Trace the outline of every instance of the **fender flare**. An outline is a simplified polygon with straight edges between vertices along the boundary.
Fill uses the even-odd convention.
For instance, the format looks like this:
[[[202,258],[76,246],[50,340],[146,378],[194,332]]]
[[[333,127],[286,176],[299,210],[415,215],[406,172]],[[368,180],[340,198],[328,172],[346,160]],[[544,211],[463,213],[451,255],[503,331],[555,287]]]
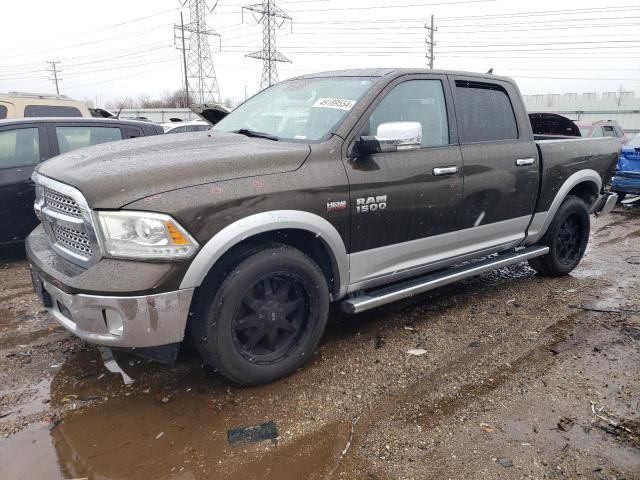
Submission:
[[[285,229],[296,229],[308,231],[322,240],[335,261],[339,278],[339,293],[336,298],[340,298],[346,294],[349,278],[349,260],[343,240],[336,228],[324,218],[310,212],[295,210],[276,210],[251,215],[231,223],[216,234],[201,248],[192,261],[180,285],[180,289],[199,287],[211,269],[222,256],[234,246],[255,235],[267,232]]]
[[[573,188],[580,183],[590,182],[596,185],[598,193],[602,187],[602,178],[595,170],[589,169],[585,169],[576,172],[567,178],[560,188],[553,200],[548,211],[544,212],[535,213],[532,221],[528,229],[528,234],[524,244],[529,245],[533,244],[542,238],[546,232],[560,206]]]

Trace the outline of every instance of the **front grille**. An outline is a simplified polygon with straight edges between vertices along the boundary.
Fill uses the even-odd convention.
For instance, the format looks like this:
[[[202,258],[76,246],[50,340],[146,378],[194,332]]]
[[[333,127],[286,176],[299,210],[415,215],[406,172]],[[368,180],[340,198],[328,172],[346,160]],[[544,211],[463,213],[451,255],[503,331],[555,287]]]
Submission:
[[[99,248],[89,208],[81,192],[72,187],[36,173],[33,178],[36,184],[36,199],[34,207],[40,214],[41,221],[53,248],[58,255],[80,266],[88,267],[96,263],[100,257]]]
[[[54,211],[76,218],[81,218],[82,214],[77,202],[70,197],[45,187],[44,190],[44,198],[46,207]]]
[[[67,228],[60,225],[52,225],[52,229],[54,234],[56,243],[66,249],[84,258],[89,259],[93,253],[90,240],[87,234],[80,231]]]

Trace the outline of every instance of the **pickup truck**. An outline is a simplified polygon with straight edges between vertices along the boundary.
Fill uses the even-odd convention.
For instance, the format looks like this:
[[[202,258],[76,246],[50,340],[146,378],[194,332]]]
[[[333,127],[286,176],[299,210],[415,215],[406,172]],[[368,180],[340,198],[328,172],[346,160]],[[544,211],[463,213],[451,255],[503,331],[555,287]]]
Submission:
[[[264,90],[227,115],[210,131],[138,139],[70,152],[39,165],[32,176],[37,187],[35,209],[42,222],[28,237],[26,247],[36,292],[59,323],[88,342],[109,347],[133,349],[140,354],[171,362],[185,337],[190,337],[207,365],[230,380],[247,385],[266,383],[292,373],[310,358],[324,332],[331,302],[354,314],[490,270],[525,261],[542,275],[566,275],[577,266],[588,244],[591,213],[608,213],[616,203],[616,195],[603,194],[619,155],[617,139],[534,138],[518,87],[509,78],[452,71],[393,69],[365,69],[313,74],[287,80]]]

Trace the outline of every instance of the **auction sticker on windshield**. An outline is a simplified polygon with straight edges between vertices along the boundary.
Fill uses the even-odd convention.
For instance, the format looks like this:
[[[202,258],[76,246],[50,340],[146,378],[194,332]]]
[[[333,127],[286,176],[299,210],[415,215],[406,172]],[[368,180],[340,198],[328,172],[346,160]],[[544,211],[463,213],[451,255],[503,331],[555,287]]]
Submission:
[[[352,109],[356,102],[357,101],[347,99],[331,98],[319,98],[313,105],[313,107],[322,108],[331,108],[345,110],[347,111]]]

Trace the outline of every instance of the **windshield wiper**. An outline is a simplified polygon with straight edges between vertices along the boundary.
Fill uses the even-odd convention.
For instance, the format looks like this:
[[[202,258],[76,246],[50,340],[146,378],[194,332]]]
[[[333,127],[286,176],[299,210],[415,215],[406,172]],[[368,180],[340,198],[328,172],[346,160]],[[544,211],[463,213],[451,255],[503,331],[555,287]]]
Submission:
[[[232,132],[232,133],[236,133],[244,135],[248,137],[264,138],[267,139],[275,141],[279,141],[279,138],[277,136],[271,135],[267,133],[255,131],[243,128],[238,130]]]

